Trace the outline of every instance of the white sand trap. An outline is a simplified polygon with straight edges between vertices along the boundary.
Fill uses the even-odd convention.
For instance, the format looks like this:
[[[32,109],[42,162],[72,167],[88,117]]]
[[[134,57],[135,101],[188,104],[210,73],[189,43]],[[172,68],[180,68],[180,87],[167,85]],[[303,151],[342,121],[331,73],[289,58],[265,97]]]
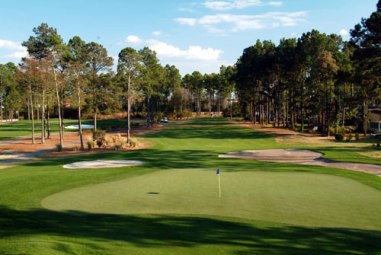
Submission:
[[[307,165],[324,166],[344,169],[356,171],[364,172],[380,176],[381,178],[381,165],[367,164],[360,163],[342,162],[336,162],[329,160],[321,158],[323,154],[316,152],[308,150],[290,149],[270,149],[268,150],[249,150],[237,152],[230,152],[224,155],[219,155],[220,158],[233,158],[250,159],[262,161],[277,162],[282,162],[297,163]]]
[[[73,125],[65,127],[65,129],[73,130],[77,130],[79,129],[79,125]],[[94,127],[94,125],[90,125],[84,124],[80,126],[83,128],[81,129],[93,129]]]
[[[249,150],[237,152],[230,152],[224,155],[219,155],[219,157],[224,158],[243,158],[259,160],[263,161],[286,162],[302,162],[314,160],[319,158],[323,155],[320,153],[308,150],[288,149],[270,149],[268,150]]]
[[[89,168],[108,168],[127,167],[141,165],[144,163],[142,161],[128,160],[96,160],[94,161],[87,161],[77,162],[65,165],[62,167],[70,169]]]

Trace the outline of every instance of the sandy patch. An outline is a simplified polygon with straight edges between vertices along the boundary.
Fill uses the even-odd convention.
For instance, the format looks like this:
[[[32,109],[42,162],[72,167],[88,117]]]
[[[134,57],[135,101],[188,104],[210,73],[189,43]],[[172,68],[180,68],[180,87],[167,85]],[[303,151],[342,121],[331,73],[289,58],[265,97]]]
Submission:
[[[375,158],[380,158],[381,160],[381,151],[377,151],[373,152],[360,152],[360,154],[368,157]]]
[[[271,149],[269,150],[251,150],[236,152],[230,152],[224,155],[219,155],[220,158],[236,158],[257,160],[262,161],[277,162],[296,163],[306,165],[323,166],[343,169],[356,171],[368,173],[376,175],[381,176],[381,165],[369,164],[358,163],[344,162],[337,162],[321,158],[322,154],[317,152],[307,150],[289,149]]]
[[[87,161],[77,162],[69,164],[64,165],[63,167],[69,169],[90,168],[108,168],[127,167],[141,165],[144,163],[142,161],[128,160],[96,160],[94,161]]]
[[[267,150],[249,150],[237,152],[230,152],[225,155],[221,155],[218,157],[225,158],[243,158],[259,160],[263,161],[286,162],[302,162],[309,161],[320,158],[322,155],[321,153],[315,152],[308,150],[286,149],[288,150],[282,149],[271,149]]]

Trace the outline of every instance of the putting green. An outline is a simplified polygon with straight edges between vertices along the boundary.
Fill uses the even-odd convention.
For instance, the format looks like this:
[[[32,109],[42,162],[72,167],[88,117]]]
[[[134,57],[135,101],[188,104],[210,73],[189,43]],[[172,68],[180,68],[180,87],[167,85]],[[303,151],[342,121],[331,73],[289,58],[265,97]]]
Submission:
[[[192,170],[166,170],[118,181],[81,187],[54,194],[46,198],[41,202],[43,207],[54,210],[115,214],[164,214],[205,215],[240,218],[244,219],[269,221],[306,226],[327,227],[339,227],[381,229],[379,218],[381,214],[381,192],[365,185],[346,178],[320,174],[289,172],[285,173],[275,172],[221,172],[222,198],[218,198],[218,177],[214,171]]]

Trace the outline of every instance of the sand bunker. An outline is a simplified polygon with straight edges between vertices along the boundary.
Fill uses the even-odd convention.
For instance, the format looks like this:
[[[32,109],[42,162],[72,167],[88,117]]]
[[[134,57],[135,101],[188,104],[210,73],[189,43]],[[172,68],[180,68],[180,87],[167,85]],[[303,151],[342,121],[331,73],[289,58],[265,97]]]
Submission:
[[[62,167],[70,169],[89,168],[110,168],[125,167],[141,165],[144,163],[140,161],[130,160],[96,160],[94,161],[87,161],[77,162],[65,165]]]
[[[381,176],[381,165],[367,164],[360,163],[342,162],[336,162],[331,160],[320,158],[323,154],[316,152],[308,150],[290,149],[271,149],[267,150],[251,150],[236,152],[230,152],[224,155],[219,155],[220,158],[233,158],[250,159],[262,161],[277,162],[283,162],[296,163],[306,165],[324,166],[344,169],[368,173],[376,175]]]
[[[237,152],[230,152],[225,155],[221,155],[218,157],[225,158],[242,158],[259,160],[263,161],[286,162],[297,162],[302,163],[302,162],[314,160],[319,158],[323,155],[320,153],[308,150],[288,149],[287,150],[283,149],[272,149],[270,150],[249,150]]]

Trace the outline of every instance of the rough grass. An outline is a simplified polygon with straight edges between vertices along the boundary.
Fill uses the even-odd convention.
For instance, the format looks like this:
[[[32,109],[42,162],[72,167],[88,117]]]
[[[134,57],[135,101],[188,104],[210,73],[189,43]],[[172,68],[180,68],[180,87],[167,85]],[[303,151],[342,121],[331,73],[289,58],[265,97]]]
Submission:
[[[248,129],[231,126],[227,121],[219,119],[210,120],[202,119],[187,123],[171,124],[163,131],[147,135],[147,139],[156,146],[139,151],[120,152],[81,156],[64,159],[49,158],[0,171],[0,254],[179,254],[381,254],[381,241],[380,220],[372,215],[380,210],[373,204],[381,194],[381,178],[367,174],[321,167],[234,159],[219,159],[218,154],[247,149],[282,148],[272,136]],[[152,215],[138,214],[93,213],[76,211],[53,211],[42,208],[40,201],[56,193],[115,182],[147,177],[163,172],[174,173],[186,169],[192,169],[191,173],[198,170],[210,171],[215,179],[215,168],[220,168],[225,173],[248,172],[243,181],[253,181],[256,185],[251,190],[246,183],[241,189],[251,191],[245,196],[252,198],[250,202],[266,208],[276,208],[270,201],[285,200],[280,205],[285,206],[288,199],[294,201],[314,196],[316,204],[308,215],[301,212],[308,209],[294,203],[287,208],[302,214],[294,216],[294,222],[285,223],[287,210],[282,214],[261,212],[269,220],[233,215],[220,216],[193,214],[178,215],[173,213]],[[145,165],[131,168],[64,170],[61,165],[82,160],[100,159],[131,159],[144,161]],[[324,216],[318,225],[320,215],[325,215],[327,210],[318,210],[320,198],[324,208],[330,207],[330,214],[341,216],[328,219]],[[350,150],[344,153],[336,148],[330,148],[332,157],[341,158],[350,157]],[[323,226],[338,226],[341,219],[352,228],[322,227]],[[261,194],[260,202],[253,199],[255,190]],[[306,180],[314,180],[309,190]],[[260,208],[243,207],[253,211]],[[176,182],[182,176],[176,174]],[[98,191],[98,196],[102,198],[102,191]],[[229,203],[234,203],[233,199],[229,197]],[[303,220],[313,225],[303,224]],[[351,189],[358,190],[355,195]],[[274,176],[269,179],[262,176]]]

